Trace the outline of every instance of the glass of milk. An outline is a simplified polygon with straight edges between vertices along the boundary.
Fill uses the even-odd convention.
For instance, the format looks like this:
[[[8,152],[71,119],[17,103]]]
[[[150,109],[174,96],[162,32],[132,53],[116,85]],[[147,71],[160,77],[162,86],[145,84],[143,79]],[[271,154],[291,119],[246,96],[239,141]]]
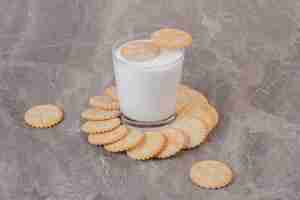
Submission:
[[[125,58],[121,53],[121,49],[126,46],[129,42],[136,41],[150,41],[150,34],[139,34],[116,42],[112,50],[114,68],[114,72],[116,83],[117,92],[119,97],[121,111],[123,115],[123,120],[129,124],[143,127],[164,125],[175,119],[176,115],[176,88],[181,81],[183,61],[184,59],[184,49],[160,49],[159,55],[143,61],[136,61]]]

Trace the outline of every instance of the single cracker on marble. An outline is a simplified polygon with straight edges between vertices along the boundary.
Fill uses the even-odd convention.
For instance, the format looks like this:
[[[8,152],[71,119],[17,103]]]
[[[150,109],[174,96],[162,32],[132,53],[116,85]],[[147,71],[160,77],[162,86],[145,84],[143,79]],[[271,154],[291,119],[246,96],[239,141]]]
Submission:
[[[226,186],[232,181],[233,177],[233,173],[231,169],[225,164],[219,161],[211,160],[205,160],[203,161],[199,161],[192,165],[190,172],[190,178],[194,184],[201,187],[209,189],[218,189]]]
[[[185,48],[191,45],[192,43],[192,36],[188,33],[181,30],[176,29],[172,28],[163,28],[151,34],[151,38],[153,42],[153,43],[162,48],[168,48],[172,49],[181,48]]]
[[[107,87],[104,91],[104,95],[109,96],[115,101],[119,101],[118,95],[117,92],[116,86],[112,85],[113,86]]]
[[[82,112],[81,115],[82,118],[87,120],[96,121],[101,121],[116,118],[120,116],[120,111],[115,110],[109,111],[98,108],[88,108],[88,109]]]
[[[90,106],[95,107],[97,107],[106,110],[119,110],[119,103],[118,101],[114,101],[111,97],[107,96],[94,96],[90,98],[89,101]]]
[[[25,113],[24,117],[25,123],[34,128],[48,128],[52,127],[57,124],[63,120],[64,116],[63,110],[59,107],[55,105],[49,104],[44,104],[46,105],[41,105],[35,106],[31,108]]]
[[[88,121],[84,123],[81,127],[81,130],[86,133],[91,134],[103,133],[109,131],[110,131],[120,126],[121,122],[119,118],[115,118],[113,119],[102,121]]]
[[[187,117],[183,117],[185,118],[177,119],[173,122],[173,123],[169,125],[169,127],[176,128],[182,130],[189,138],[189,143],[183,148],[187,149],[190,149],[195,147],[199,145],[205,141],[209,133],[204,123],[201,121],[195,118]]]
[[[122,125],[117,128],[107,132],[100,134],[89,134],[88,137],[88,142],[91,144],[97,145],[101,145],[110,144],[118,141],[123,138],[127,135],[128,131],[126,127],[127,126]]]
[[[131,158],[137,160],[147,160],[154,157],[161,152],[164,147],[166,143],[166,139],[164,135],[158,132],[145,132],[144,135],[145,135],[144,142],[131,149],[127,151],[127,155]]]
[[[160,54],[160,48],[150,40],[136,40],[126,43],[122,48],[121,46],[120,54],[125,58],[131,61],[135,61],[140,62],[146,61],[152,59],[156,57]]]
[[[104,146],[104,149],[110,152],[117,152],[126,151],[135,147],[140,144],[144,141],[144,134],[139,130],[137,128],[127,127],[128,128],[128,132],[127,136],[118,141],[114,143],[110,144]]]
[[[218,114],[215,108],[209,104],[204,104],[196,102],[197,103],[193,103],[185,108],[181,113],[181,117],[187,116],[199,119],[204,122],[208,130],[209,131],[210,131],[217,125],[218,121]]]
[[[165,128],[160,131],[166,138],[167,140],[167,142],[165,146],[161,152],[155,157],[160,158],[162,159],[167,158],[173,156],[182,150],[184,147],[186,140],[184,133],[181,130],[173,128]]]

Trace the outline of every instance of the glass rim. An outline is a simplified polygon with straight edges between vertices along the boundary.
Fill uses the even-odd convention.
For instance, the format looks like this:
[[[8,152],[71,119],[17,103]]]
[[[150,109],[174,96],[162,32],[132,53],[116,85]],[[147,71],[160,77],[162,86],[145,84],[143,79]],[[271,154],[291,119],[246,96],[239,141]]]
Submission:
[[[157,121],[140,121],[134,120],[128,117],[124,114],[121,115],[121,120],[125,123],[130,125],[133,126],[141,128],[149,128],[160,127],[169,124],[175,120],[177,116],[177,115],[176,111],[175,113],[164,119]]]
[[[142,32],[140,33],[128,35],[127,37],[124,37],[115,41],[112,46],[112,54],[113,58],[114,58],[120,62],[125,64],[129,64],[133,66],[135,66],[139,65],[139,62],[135,62],[129,61],[126,59],[120,59],[120,58],[116,56],[116,53],[121,46],[127,42],[135,40],[143,40],[143,39],[147,40],[151,40],[151,38],[149,37],[151,34],[147,32]],[[180,57],[168,63],[167,64],[176,64],[178,62],[182,61],[184,58],[184,48],[181,48],[179,49],[182,54]],[[162,64],[156,64],[155,67],[157,66],[166,65],[165,63]],[[142,68],[149,68],[154,66],[145,66]]]

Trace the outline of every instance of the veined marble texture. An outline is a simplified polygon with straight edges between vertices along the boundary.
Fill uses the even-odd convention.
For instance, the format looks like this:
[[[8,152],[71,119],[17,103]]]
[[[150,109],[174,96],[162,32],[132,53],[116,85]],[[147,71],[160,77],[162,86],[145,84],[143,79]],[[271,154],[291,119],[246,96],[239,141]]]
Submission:
[[[296,0],[191,0],[187,1],[179,0],[125,0],[0,0],[0,200],[112,200],[125,199],[136,200],[165,199],[250,200],[300,200],[300,195],[300,64],[300,2]],[[220,114],[220,123],[207,142],[198,148],[169,160],[141,162],[134,161],[121,154],[110,154],[88,144],[85,135],[80,132],[80,112],[86,108],[88,96],[99,94],[113,81],[111,47],[114,41],[132,34],[152,31],[165,26],[180,28],[191,33],[194,39],[192,47],[187,50],[184,68],[183,82],[203,92],[217,108]],[[218,191],[200,189],[193,185],[189,179],[189,171],[193,162],[204,159],[216,159],[226,162],[233,168],[235,175],[234,183],[228,187]],[[31,105],[53,103],[63,106],[65,111],[65,120],[54,129],[29,129],[24,126],[23,114]]]

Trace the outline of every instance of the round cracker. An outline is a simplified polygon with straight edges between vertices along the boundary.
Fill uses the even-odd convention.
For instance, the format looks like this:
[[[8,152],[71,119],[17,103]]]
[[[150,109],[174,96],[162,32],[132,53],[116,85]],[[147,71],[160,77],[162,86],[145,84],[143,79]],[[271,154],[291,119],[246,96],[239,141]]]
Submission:
[[[208,130],[209,131],[210,131],[215,127],[218,122],[218,114],[215,108],[209,104],[194,103],[190,105],[181,113],[181,116],[186,116],[195,118],[199,119],[204,122]]]
[[[177,130],[181,131],[184,137],[184,144],[183,149],[188,149],[188,145],[190,144],[190,138],[188,134],[187,134],[183,131],[179,129]],[[175,127],[174,129],[176,129]]]
[[[104,134],[89,134],[88,138],[88,142],[91,144],[98,145],[103,145],[113,143],[118,141],[126,136],[128,132],[127,128],[123,125],[111,131],[103,133]]]
[[[212,128],[210,129],[212,129],[218,124],[219,120],[219,115],[215,107],[210,104],[210,112],[212,116],[214,124],[213,122],[213,124]]]
[[[205,161],[200,161],[192,165],[190,172],[190,177],[193,183],[197,185],[198,186],[203,187],[209,189],[216,189],[221,188],[226,186],[232,181],[233,177],[233,173],[231,169],[225,164],[219,161],[211,160],[203,160]]]
[[[185,91],[186,89],[186,94],[190,97],[192,101],[194,101],[204,104],[208,104],[208,101],[206,97],[200,92],[190,87],[185,85],[181,85],[180,87],[182,87]]]
[[[120,53],[122,56],[128,60],[133,61],[141,62],[146,61],[152,59],[156,57],[160,54],[160,48],[156,45],[150,40],[134,40],[136,41],[131,41],[127,43],[121,48]]]
[[[116,118],[120,116],[120,111],[109,111],[97,108],[89,108],[81,113],[81,117],[84,119],[94,121],[101,121]]]
[[[173,128],[166,128],[160,131],[166,138],[167,140],[167,142],[164,148],[156,157],[161,159],[166,158],[173,156],[179,152],[184,146],[186,142],[186,138],[184,134],[181,130]]]
[[[109,87],[104,90],[104,94],[107,96],[110,96],[114,101],[118,101],[119,100],[117,92],[116,86],[111,86]]]
[[[106,110],[119,110],[119,103],[118,101],[114,101],[111,97],[107,96],[94,96],[89,99],[89,103],[91,106],[100,108]]]
[[[163,28],[153,33],[151,36],[153,43],[162,48],[185,48],[191,45],[192,43],[192,38],[190,34],[185,32],[181,30],[170,28]]]
[[[138,160],[146,160],[154,157],[161,152],[161,151],[164,147],[166,143],[166,139],[164,135],[158,132],[145,132],[144,135],[145,135],[144,142],[140,144],[134,148],[127,151],[127,154],[130,158]]]
[[[179,116],[186,108],[186,107],[190,105],[194,102],[196,102],[204,104],[208,104],[208,100],[207,99],[202,93],[187,86],[182,84],[181,83],[178,87],[177,85],[176,98],[176,111]]]
[[[112,119],[103,121],[88,121],[83,124],[81,128],[82,131],[89,134],[103,133],[109,131],[110,131],[118,127],[119,127],[121,122],[119,118],[114,118],[116,119]]]
[[[176,113],[179,114],[183,111],[186,106],[189,105],[189,104],[191,100],[190,96],[189,96],[188,92],[183,85],[179,85],[177,88],[176,93]]]
[[[117,152],[126,151],[135,147],[140,144],[144,141],[144,134],[139,130],[135,128],[128,128],[128,132],[127,136],[118,141],[114,143],[110,144],[104,146],[104,149],[110,152]]]
[[[25,122],[29,125],[34,128],[47,128],[52,127],[62,121],[64,116],[63,110],[59,107],[55,105],[49,104],[44,104],[46,105],[41,105],[35,106],[31,108],[25,113],[24,118]]]
[[[170,127],[177,128],[183,131],[189,138],[189,142],[185,148],[186,149],[194,148],[204,142],[207,137],[209,133],[203,122],[197,119],[189,117],[183,117],[185,118],[177,119],[170,126]]]

